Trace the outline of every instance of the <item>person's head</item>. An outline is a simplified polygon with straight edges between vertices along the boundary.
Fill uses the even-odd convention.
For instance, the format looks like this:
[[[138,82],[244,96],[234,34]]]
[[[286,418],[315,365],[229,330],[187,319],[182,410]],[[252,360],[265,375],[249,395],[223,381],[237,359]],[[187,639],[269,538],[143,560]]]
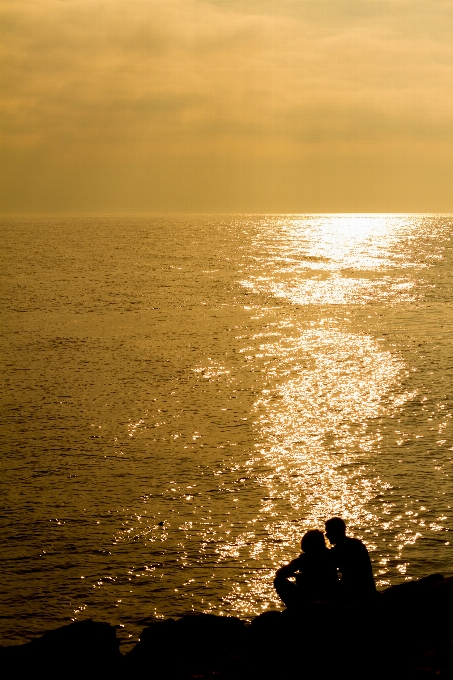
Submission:
[[[306,533],[305,533],[301,541],[301,545],[302,551],[306,553],[310,553],[326,549],[324,534],[318,530],[310,530]]]
[[[345,537],[346,531],[346,527],[345,523],[340,517],[334,517],[326,521],[325,525],[326,529],[326,534],[328,539],[331,544],[335,544],[343,538]]]

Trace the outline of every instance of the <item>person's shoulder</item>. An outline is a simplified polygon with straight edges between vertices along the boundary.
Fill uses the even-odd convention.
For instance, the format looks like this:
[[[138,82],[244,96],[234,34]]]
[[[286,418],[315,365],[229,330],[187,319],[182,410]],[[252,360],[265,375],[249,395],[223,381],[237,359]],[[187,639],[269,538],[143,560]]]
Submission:
[[[352,549],[359,551],[363,551],[368,552],[366,546],[360,539],[352,537],[346,537],[346,539],[348,546]]]
[[[322,553],[322,559],[326,561],[335,561],[341,553],[341,547],[337,545],[333,545],[332,547],[328,548],[326,548],[325,552]]]
[[[290,562],[290,566],[296,570],[300,570],[303,567],[306,556],[303,552],[299,556]]]
[[[334,547],[332,548],[326,548],[326,550],[320,553],[319,557],[321,562],[323,563],[330,564],[328,565],[333,564],[336,562],[336,558],[337,552]]]
[[[302,565],[307,561],[307,554],[301,552],[297,558],[295,558],[294,562],[299,564]]]

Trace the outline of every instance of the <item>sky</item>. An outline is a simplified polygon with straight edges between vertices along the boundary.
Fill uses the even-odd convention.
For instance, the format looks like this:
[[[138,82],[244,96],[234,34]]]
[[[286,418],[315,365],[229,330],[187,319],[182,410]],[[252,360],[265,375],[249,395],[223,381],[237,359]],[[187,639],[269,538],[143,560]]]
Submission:
[[[2,112],[1,201],[3,213],[140,213],[211,212],[222,213],[391,212],[453,212],[453,10],[449,0],[1,0],[2,84]]]

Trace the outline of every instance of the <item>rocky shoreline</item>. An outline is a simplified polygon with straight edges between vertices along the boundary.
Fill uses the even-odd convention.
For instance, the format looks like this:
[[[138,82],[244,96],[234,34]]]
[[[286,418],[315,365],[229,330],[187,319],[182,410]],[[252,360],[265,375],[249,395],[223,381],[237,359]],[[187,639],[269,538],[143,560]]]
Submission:
[[[70,678],[83,676],[102,678],[147,678],[151,680],[208,680],[288,679],[347,678],[390,678],[412,680],[438,678],[453,679],[453,579],[434,574],[428,577],[389,588],[378,595],[375,602],[367,608],[315,602],[296,615],[289,612],[267,612],[246,623],[234,617],[223,617],[207,614],[196,614],[179,619],[157,620],[145,628],[136,646],[125,655],[121,655],[115,627],[90,620],[76,622],[49,632],[26,644],[0,648],[0,673],[2,678],[26,678],[36,676]]]

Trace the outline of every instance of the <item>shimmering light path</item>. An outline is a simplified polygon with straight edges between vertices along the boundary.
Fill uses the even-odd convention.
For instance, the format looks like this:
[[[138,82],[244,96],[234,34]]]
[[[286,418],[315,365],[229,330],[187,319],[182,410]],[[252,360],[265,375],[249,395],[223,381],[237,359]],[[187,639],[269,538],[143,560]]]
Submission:
[[[20,640],[71,618],[91,617],[121,624],[123,639],[132,643],[149,617],[208,611],[247,617],[279,605],[272,588],[274,569],[297,554],[300,537],[309,528],[322,528],[329,515],[343,515],[353,533],[367,542],[379,586],[440,571],[452,575],[452,449],[452,218],[448,216],[385,215],[293,216],[120,220],[81,220],[6,224],[5,229],[5,371],[11,388],[5,392],[6,433],[2,475],[4,554],[1,564],[8,618],[2,619],[3,640]]]
[[[273,470],[266,478],[268,495],[263,502],[261,514],[272,541],[259,541],[252,554],[275,567],[291,557],[287,550],[298,542],[302,533],[312,527],[322,528],[328,516],[339,515],[356,528],[371,550],[387,540],[381,535],[380,519],[370,506],[373,500],[393,489],[388,479],[377,476],[369,468],[370,458],[380,452],[383,437],[379,428],[371,427],[378,418],[394,419],[406,402],[415,398],[418,390],[402,391],[401,382],[410,374],[400,354],[391,352],[382,344],[385,339],[349,332],[352,310],[345,308],[345,318],[333,313],[332,305],[363,305],[390,300],[393,304],[415,300],[414,281],[402,273],[390,280],[385,270],[402,269],[417,265],[404,256],[404,245],[421,220],[391,216],[317,216],[279,221],[281,239],[275,239],[275,222],[260,233],[254,253],[260,252],[258,275],[254,273],[241,283],[250,290],[288,299],[295,305],[324,305],[332,315],[301,323],[298,316],[272,323],[273,332],[261,334],[259,348],[251,347],[245,357],[250,361],[260,359],[270,385],[256,402],[257,426],[264,447],[259,451]],[[279,604],[267,576],[251,583],[246,590],[236,587],[229,604],[236,604],[240,613],[249,614],[255,611],[257,601],[263,601],[264,610],[270,601]],[[387,565],[391,560],[387,554],[381,558],[376,574],[380,585],[389,584]],[[405,530],[396,560],[401,559],[401,549],[421,536],[413,527]],[[295,512],[302,515],[298,521],[281,519]],[[407,564],[396,566],[404,574]],[[249,542],[254,535],[248,532]]]

